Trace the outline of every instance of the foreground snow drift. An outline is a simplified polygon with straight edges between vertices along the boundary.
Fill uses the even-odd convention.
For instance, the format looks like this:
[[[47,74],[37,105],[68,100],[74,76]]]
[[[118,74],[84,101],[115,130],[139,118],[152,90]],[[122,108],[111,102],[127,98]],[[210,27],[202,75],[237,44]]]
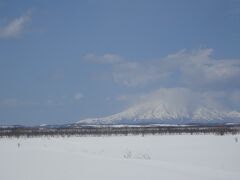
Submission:
[[[239,136],[187,135],[172,135],[170,136],[123,136],[101,137],[81,137],[59,138],[0,139],[0,179],[5,180],[39,180],[48,179],[55,180],[78,179],[84,179],[88,180],[95,179],[111,179],[120,180],[127,179],[132,180],[136,179],[141,180],[151,179],[180,180],[196,180],[194,179],[205,180],[223,179],[227,180],[240,179],[240,142],[238,142]]]

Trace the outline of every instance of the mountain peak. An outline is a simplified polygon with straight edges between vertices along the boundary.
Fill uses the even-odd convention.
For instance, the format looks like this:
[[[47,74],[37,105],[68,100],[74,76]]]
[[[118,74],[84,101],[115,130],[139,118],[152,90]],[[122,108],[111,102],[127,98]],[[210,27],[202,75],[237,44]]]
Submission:
[[[80,124],[82,123],[87,124],[140,124],[157,123],[178,124],[199,123],[215,123],[236,122],[240,122],[240,112],[234,111],[229,111],[208,107],[202,106],[190,109],[185,106],[178,107],[170,105],[166,103],[155,102],[153,103],[148,102],[144,103],[141,103],[133,106],[119,113],[104,117],[98,118],[89,118],[76,122]]]

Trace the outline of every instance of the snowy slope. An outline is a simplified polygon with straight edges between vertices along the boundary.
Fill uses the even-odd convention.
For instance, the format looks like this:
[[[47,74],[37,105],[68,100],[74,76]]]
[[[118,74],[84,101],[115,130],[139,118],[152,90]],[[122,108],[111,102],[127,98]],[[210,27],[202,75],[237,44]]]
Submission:
[[[221,109],[218,109],[210,107],[199,106],[194,108],[189,108],[184,106],[180,107],[176,107],[171,105],[155,102],[156,103],[148,102],[146,103],[142,103],[129,108],[124,111],[110,116],[99,118],[91,118],[82,120],[76,123],[97,124],[128,124],[151,123],[165,123],[170,124],[177,123],[175,124],[198,123],[208,123],[210,122],[215,123],[236,122],[240,122],[240,112],[234,111],[229,111]]]
[[[123,136],[101,137],[81,137],[59,138],[6,138],[0,139],[0,180],[67,180],[79,179],[88,180],[136,180],[156,179],[173,180],[240,180],[240,143],[235,141],[238,136],[187,135],[172,135],[170,136]]]

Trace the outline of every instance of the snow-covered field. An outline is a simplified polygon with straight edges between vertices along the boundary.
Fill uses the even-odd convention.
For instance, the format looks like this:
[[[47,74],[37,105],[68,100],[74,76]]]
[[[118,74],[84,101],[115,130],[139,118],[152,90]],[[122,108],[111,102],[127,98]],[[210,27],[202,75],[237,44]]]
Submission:
[[[205,179],[214,180],[240,180],[240,135],[235,136],[229,135],[225,136],[203,135],[178,135],[152,136],[123,136],[101,137],[81,137],[59,138],[32,138],[8,139],[6,138],[0,139],[0,180],[67,180],[75,179],[90,180],[136,180],[160,179],[169,180],[207,180]]]

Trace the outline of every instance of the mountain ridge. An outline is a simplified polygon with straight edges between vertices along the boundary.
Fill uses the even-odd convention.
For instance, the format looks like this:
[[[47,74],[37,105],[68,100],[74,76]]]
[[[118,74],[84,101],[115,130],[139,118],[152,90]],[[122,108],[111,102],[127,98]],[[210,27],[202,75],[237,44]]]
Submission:
[[[240,122],[240,112],[236,111],[232,111],[201,106],[190,110],[184,106],[179,108],[174,107],[167,104],[157,103],[142,103],[144,104],[139,104],[131,107],[119,113],[114,114],[109,116],[97,118],[89,118],[78,121],[77,124],[147,124],[153,123],[151,124],[157,123],[177,124],[200,123],[229,123]]]

